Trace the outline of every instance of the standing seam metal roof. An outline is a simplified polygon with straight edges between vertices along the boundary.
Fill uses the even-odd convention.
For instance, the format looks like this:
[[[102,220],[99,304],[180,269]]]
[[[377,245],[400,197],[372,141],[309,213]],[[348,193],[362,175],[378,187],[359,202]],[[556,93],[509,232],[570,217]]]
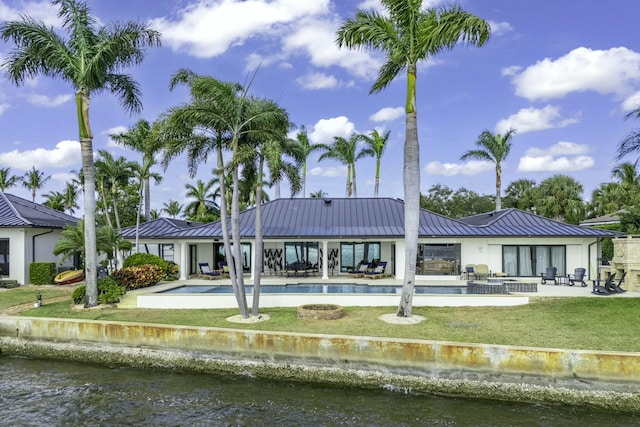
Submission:
[[[11,194],[0,192],[0,226],[7,227],[33,227],[56,228],[62,228],[67,225],[75,225],[79,219],[48,207],[19,197]]]

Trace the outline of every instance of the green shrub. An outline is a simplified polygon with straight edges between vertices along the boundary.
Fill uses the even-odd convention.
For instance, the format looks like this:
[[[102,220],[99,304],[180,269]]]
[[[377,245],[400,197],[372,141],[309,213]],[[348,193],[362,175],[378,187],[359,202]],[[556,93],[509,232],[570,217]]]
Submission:
[[[30,264],[29,273],[29,279],[31,284],[38,285],[53,284],[56,273],[56,264],[52,262],[35,262]]]
[[[119,285],[123,286],[127,290],[131,290],[155,285],[163,279],[165,275],[164,269],[160,266],[146,264],[144,265],[129,267],[113,272],[112,277],[116,280]]]
[[[177,280],[179,277],[179,267],[176,263],[172,262],[167,262],[167,268],[165,274],[165,279],[172,280]]]
[[[155,265],[160,266],[166,273],[167,267],[167,262],[160,257],[152,254],[142,253],[136,253],[126,258],[123,263],[123,268],[145,265]]]
[[[119,302],[120,298],[126,293],[126,289],[118,284],[118,283],[113,277],[108,276],[98,280],[98,302],[101,304],[111,304]],[[72,294],[72,299],[75,304],[82,304],[86,302],[86,285],[80,285],[75,288]]]

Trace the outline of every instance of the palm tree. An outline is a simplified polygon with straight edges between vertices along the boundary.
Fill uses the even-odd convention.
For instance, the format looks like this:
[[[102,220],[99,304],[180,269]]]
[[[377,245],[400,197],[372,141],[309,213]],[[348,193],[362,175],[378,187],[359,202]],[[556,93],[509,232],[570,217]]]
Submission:
[[[386,148],[388,140],[390,135],[390,131],[388,131],[381,136],[377,130],[373,130],[370,135],[361,135],[361,139],[367,145],[358,155],[358,159],[362,157],[369,156],[376,158],[376,171],[375,176],[374,197],[378,197],[379,191],[380,174],[381,158]]]
[[[640,184],[640,176],[637,165],[638,161],[633,163],[629,162],[625,162],[617,165],[612,169],[612,177],[618,181],[622,185],[630,187],[637,186]]]
[[[43,205],[55,210],[62,212],[65,212],[64,194],[56,191],[51,191],[45,196],[47,200],[43,204]]]
[[[102,179],[103,190],[106,185],[110,188],[111,201],[115,217],[117,230],[120,232],[121,228],[120,218],[118,208],[119,188],[126,185],[129,179],[135,175],[133,170],[134,164],[122,156],[115,158],[107,150],[98,150],[101,158],[95,161],[96,174]],[[108,218],[107,200],[104,198],[105,208],[105,212]]]
[[[306,182],[307,164],[307,160],[309,156],[312,152],[316,151],[322,148],[322,144],[311,144],[308,139],[307,130],[305,126],[301,126],[300,130],[296,133],[296,139],[302,150],[301,154],[302,166],[302,198],[306,197]]]
[[[323,198],[327,196],[327,193],[320,189],[320,190],[310,193],[310,197],[313,198]]]
[[[514,181],[508,185],[505,191],[505,205],[523,210],[533,212],[538,197],[537,192],[537,185],[534,180],[524,179],[521,179]]]
[[[357,156],[357,144],[361,137],[361,134],[353,133],[348,140],[342,137],[334,137],[334,142],[330,146],[322,145],[320,147],[326,151],[319,157],[320,161],[328,158],[337,160],[341,163],[347,166],[346,197],[357,197],[356,174],[355,163]]]
[[[82,166],[85,180],[84,207],[86,250],[86,307],[97,306],[97,261],[95,215],[96,209],[92,135],[89,119],[90,95],[106,90],[117,95],[125,109],[135,113],[141,111],[140,90],[136,82],[128,75],[121,72],[124,67],[141,63],[144,58],[144,47],[160,45],[160,34],[145,24],[127,22],[98,27],[96,19],[91,16],[88,5],[80,0],[55,0],[51,3],[59,9],[58,14],[69,37],[66,41],[52,28],[27,16],[18,21],[10,21],[0,25],[0,33],[4,41],[13,40],[17,47],[2,64],[9,77],[15,84],[20,85],[27,79],[42,75],[61,78],[72,85],[76,96],[77,115],[81,148]]]
[[[213,180],[211,180],[206,183],[199,179],[195,185],[190,184],[186,184],[185,187],[187,191],[186,196],[189,198],[195,199],[186,206],[185,211],[186,217],[192,220],[202,222],[208,222],[209,217],[214,214],[217,204],[215,203],[214,194],[211,189],[214,184]]]
[[[510,129],[503,135],[498,133],[494,134],[487,130],[483,131],[476,142],[476,144],[479,148],[475,150],[468,150],[461,156],[460,160],[474,159],[486,161],[495,164],[495,169],[496,206],[496,211],[501,210],[501,187],[502,183],[501,178],[502,168],[502,164],[506,159],[512,147],[511,139],[516,132],[514,129]]]
[[[624,157],[628,155],[640,152],[640,129],[632,132],[628,135],[619,143],[617,151],[617,155],[616,160],[620,160]],[[636,119],[640,119],[640,104],[638,107],[626,115],[625,114],[625,119],[635,118]]]
[[[415,276],[419,222],[420,182],[420,162],[418,136],[416,87],[417,65],[419,61],[429,59],[446,49],[451,49],[461,42],[478,46],[482,45],[490,38],[490,27],[488,23],[456,6],[437,9],[433,8],[423,9],[422,0],[381,0],[382,7],[387,11],[386,15],[375,11],[358,10],[353,18],[349,18],[342,24],[337,33],[337,43],[350,49],[361,48],[374,51],[382,51],[386,56],[386,63],[382,65],[370,92],[378,92],[386,88],[405,68],[407,73],[407,93],[405,106],[406,116],[406,132],[404,150],[404,166],[403,170],[405,215],[405,267],[401,300],[398,307],[397,316],[404,317],[411,317]]]
[[[130,148],[143,154],[142,162],[155,160],[155,156],[162,147],[156,131],[155,133],[147,120],[141,119],[131,128],[127,131],[116,134],[109,135],[116,143]],[[150,216],[150,176],[144,179],[144,204],[145,220],[149,222]]]
[[[151,167],[156,164],[155,157],[151,156],[149,157],[143,157],[142,165],[136,162],[130,162],[130,166],[135,177],[139,182],[139,190],[138,194],[139,200],[136,218],[135,245],[136,251],[138,250],[140,217],[143,201],[143,193],[152,178],[157,183],[162,182],[162,176],[159,174],[151,171]]]
[[[81,268],[85,266],[86,255],[85,236],[85,220],[79,220],[75,226],[66,224],[61,233],[61,237],[55,245],[52,253],[56,256],[63,254],[62,262],[63,261],[71,258],[77,254],[80,256]]]
[[[31,190],[32,197],[32,201],[35,202],[36,192],[44,186],[46,182],[50,180],[51,176],[45,176],[45,173],[37,170],[34,165],[31,170],[27,171],[24,175],[22,179],[22,183],[24,187]]]
[[[542,181],[539,187],[539,204],[537,208],[538,213],[549,218],[574,224],[578,224],[584,218],[584,203],[581,196],[583,191],[582,185],[574,179],[565,175],[555,175]]]
[[[79,207],[77,203],[77,198],[79,194],[79,188],[73,180],[72,182],[67,182],[65,188],[63,195],[64,195],[64,208],[70,215],[74,215],[75,211]]]
[[[16,186],[17,184],[22,178],[14,175],[10,175],[10,168],[0,168],[0,192],[5,192],[9,188]]]
[[[169,202],[164,202],[162,211],[166,212],[168,215],[175,219],[181,213],[183,209],[183,205],[180,205],[177,201],[173,200],[169,200]]]
[[[589,217],[593,217],[600,216],[617,212],[622,208],[632,206],[637,198],[629,199],[627,192],[619,183],[610,182],[608,183],[603,183],[593,190],[591,196],[591,201],[588,206],[588,213]]]
[[[151,220],[152,219],[156,219],[160,218],[160,214],[157,210],[153,209],[152,209],[150,213]]]

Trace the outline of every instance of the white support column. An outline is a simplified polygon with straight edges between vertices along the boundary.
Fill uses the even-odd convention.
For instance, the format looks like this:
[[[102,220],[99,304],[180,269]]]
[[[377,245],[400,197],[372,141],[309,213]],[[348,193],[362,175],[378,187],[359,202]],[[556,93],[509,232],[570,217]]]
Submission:
[[[329,257],[328,250],[328,241],[323,239],[322,244],[322,278],[323,280],[327,280],[329,279],[328,274],[328,261]]]
[[[174,246],[174,251],[178,251],[178,255],[177,259],[179,260],[180,277],[178,278],[181,280],[185,280],[188,278],[189,264],[188,256],[189,250],[187,241],[177,242]]]

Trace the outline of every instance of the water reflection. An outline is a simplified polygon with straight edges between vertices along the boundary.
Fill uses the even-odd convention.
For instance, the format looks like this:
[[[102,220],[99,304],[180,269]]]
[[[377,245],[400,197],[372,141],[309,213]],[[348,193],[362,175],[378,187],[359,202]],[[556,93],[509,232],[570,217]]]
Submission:
[[[234,376],[180,373],[175,371],[141,370],[114,366],[110,367],[51,361],[6,358],[0,358],[0,405],[3,425],[18,426],[243,426],[506,426],[587,426],[603,425],[634,426],[640,424],[640,418],[632,415],[607,413],[575,408],[517,404],[428,396],[414,396],[386,390],[337,389],[306,384],[277,382]]]

